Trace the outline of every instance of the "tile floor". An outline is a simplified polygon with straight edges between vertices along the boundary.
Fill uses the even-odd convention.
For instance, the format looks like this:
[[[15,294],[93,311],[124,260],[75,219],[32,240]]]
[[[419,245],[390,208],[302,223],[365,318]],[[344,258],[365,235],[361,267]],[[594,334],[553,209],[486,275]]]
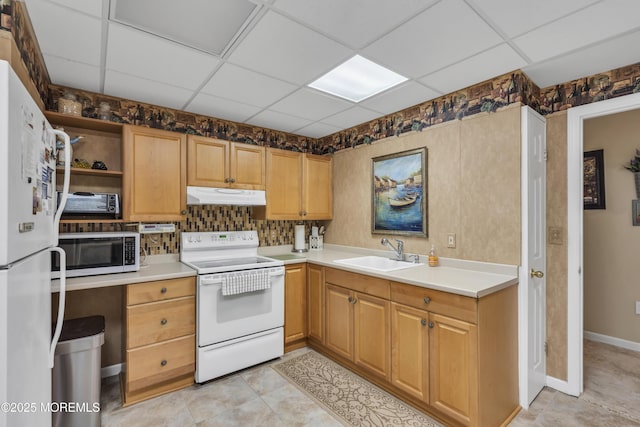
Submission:
[[[120,391],[117,376],[103,380],[102,405],[102,426],[115,427],[132,427],[161,426],[165,427],[262,426],[341,426],[339,422],[319,405],[283,378],[267,363],[203,385],[198,385],[125,408],[121,408]],[[640,426],[640,354],[604,344],[585,340],[584,375],[585,392],[578,399],[547,388],[542,391],[527,411],[521,411],[509,427],[557,426],[570,427],[585,427],[590,426],[605,427]],[[285,355],[285,359],[310,350],[301,349]]]

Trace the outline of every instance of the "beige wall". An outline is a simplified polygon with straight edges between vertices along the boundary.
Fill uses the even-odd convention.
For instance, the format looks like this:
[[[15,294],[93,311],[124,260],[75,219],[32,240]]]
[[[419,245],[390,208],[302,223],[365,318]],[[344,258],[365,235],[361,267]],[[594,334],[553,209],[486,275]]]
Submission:
[[[334,155],[334,219],[327,226],[326,243],[381,249],[380,240],[383,235],[371,234],[371,158],[425,146],[428,150],[427,172],[428,176],[428,239],[403,236],[406,252],[426,254],[433,243],[437,246],[439,256],[520,265],[520,109],[518,104],[495,113],[483,114],[459,121],[450,122],[424,130],[386,139],[373,144],[340,151]],[[446,248],[447,233],[456,233],[457,249]]]
[[[640,251],[640,226],[632,226],[631,201],[637,198],[635,190],[633,174],[621,166],[628,163],[635,153],[636,148],[640,147],[640,109],[585,121],[584,130],[584,151],[604,149],[606,204],[606,210],[584,210],[584,330],[640,343],[640,316],[635,314],[635,301],[640,299],[640,290],[637,270]]]
[[[554,228],[560,229],[561,241],[557,243],[553,243],[548,233],[547,238],[546,271],[546,330],[548,347],[547,358],[547,375],[563,380],[567,380],[567,236],[567,116],[566,112],[546,116],[547,172],[547,212],[546,216],[547,230]]]

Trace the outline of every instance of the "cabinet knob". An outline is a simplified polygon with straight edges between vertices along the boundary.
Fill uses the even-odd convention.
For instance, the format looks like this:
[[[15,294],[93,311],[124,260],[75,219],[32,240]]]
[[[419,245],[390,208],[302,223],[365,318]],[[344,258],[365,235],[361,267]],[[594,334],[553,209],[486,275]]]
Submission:
[[[427,324],[427,323],[426,319],[421,319],[421,324],[422,326],[426,326]]]
[[[352,299],[352,304],[356,304],[358,300],[355,298]]]
[[[167,361],[165,360],[163,360],[160,362],[161,366],[165,366],[167,365]]]
[[[353,298],[350,296],[348,298],[348,302],[351,303],[352,303]]]
[[[229,183],[235,183],[235,179],[233,178],[232,177],[229,181],[231,182]]]
[[[230,181],[230,179],[229,178],[225,178],[224,182],[227,183],[231,182]]]
[[[305,211],[303,211],[303,216],[306,216],[307,214],[307,212]]]
[[[434,324],[431,320],[429,323],[429,328],[433,329],[435,325]]]
[[[164,286],[161,290],[162,295],[163,294],[167,292],[167,288],[165,287]]]
[[[424,303],[427,304],[429,304],[431,301],[430,297],[425,297],[424,299]]]
[[[186,215],[187,213],[187,211],[185,210],[181,210],[180,214],[182,215]]]
[[[160,325],[166,325],[168,321],[167,320],[166,318],[163,318],[160,323],[162,324]]]

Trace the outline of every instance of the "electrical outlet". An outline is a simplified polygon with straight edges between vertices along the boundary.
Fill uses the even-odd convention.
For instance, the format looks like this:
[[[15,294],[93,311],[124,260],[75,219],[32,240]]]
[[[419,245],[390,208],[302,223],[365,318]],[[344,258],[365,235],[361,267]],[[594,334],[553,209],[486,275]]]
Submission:
[[[548,243],[554,245],[562,245],[563,243],[563,228],[561,227],[548,227]]]
[[[638,315],[640,315],[640,301],[636,301],[635,306],[635,313]]]
[[[456,234],[454,233],[449,233],[447,236],[447,247],[450,248],[455,248],[456,246]]]

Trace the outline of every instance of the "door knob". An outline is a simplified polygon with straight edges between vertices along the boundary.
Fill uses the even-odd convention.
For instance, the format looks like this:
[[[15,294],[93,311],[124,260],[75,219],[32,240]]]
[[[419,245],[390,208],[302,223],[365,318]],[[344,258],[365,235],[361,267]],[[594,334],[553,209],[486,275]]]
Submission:
[[[544,277],[544,273],[541,271],[537,271],[532,268],[530,271],[530,275],[531,277],[542,278]]]

